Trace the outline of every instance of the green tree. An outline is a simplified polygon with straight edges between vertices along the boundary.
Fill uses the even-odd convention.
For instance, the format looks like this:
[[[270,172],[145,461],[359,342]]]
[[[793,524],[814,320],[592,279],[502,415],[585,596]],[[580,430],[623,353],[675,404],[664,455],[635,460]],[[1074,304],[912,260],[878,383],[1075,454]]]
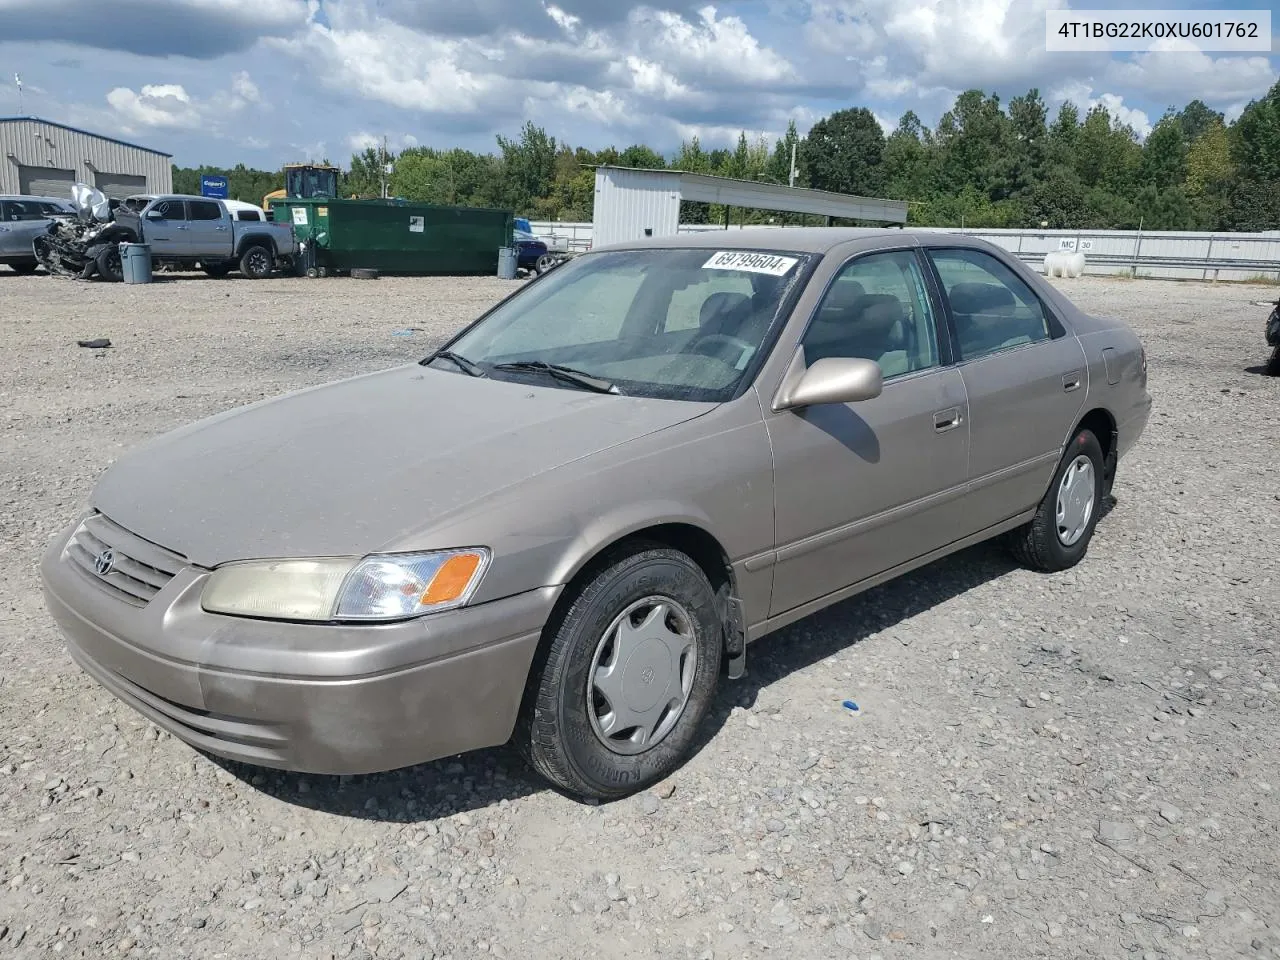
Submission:
[[[1011,191],[1009,179],[1012,133],[1009,119],[1000,108],[999,98],[995,95],[985,96],[978,90],[968,90],[960,95],[952,108],[943,115],[938,124],[937,138],[941,151],[941,181],[961,187],[969,186],[993,200],[1007,198]]]
[[[1188,143],[1196,141],[1213,126],[1220,126],[1224,124],[1224,114],[1211,110],[1202,100],[1196,99],[1186,105],[1177,115],[1182,127],[1184,135]]]
[[[502,155],[502,196],[506,205],[514,208],[518,215],[529,212],[536,206],[537,201],[549,195],[555,172],[557,148],[556,140],[531,122],[526,122],[517,141],[498,135],[496,139]]]
[[[909,110],[900,118],[897,128],[886,140],[883,157],[884,191],[888,198],[923,201],[932,195],[935,189],[936,173],[935,165],[936,153],[931,147],[932,133],[924,127],[915,113]],[[919,208],[908,207],[913,220]]]
[[[1263,98],[1249,103],[1236,123],[1234,129],[1233,155],[1242,179],[1263,182],[1280,180],[1280,81],[1277,81]]]
[[[1231,189],[1235,179],[1235,167],[1231,159],[1229,131],[1221,119],[1216,119],[1206,127],[1188,149],[1186,165],[1186,192],[1193,211],[1196,226],[1201,229],[1220,229],[1226,220]]]
[[[647,146],[637,144],[628,147],[619,154],[616,163],[621,166],[645,169],[665,169],[667,164],[663,156]]]
[[[885,143],[883,133],[873,114],[865,108],[858,107],[839,111],[818,121],[809,132],[803,143],[803,167],[807,183],[814,188],[849,194],[878,196],[883,188],[883,173],[881,168]]]
[[[790,180],[793,144],[797,151],[796,167],[798,172],[800,168],[799,152],[801,141],[795,121],[791,120],[785,135],[778,140],[764,170],[767,180],[780,184],[788,184]],[[796,186],[804,185],[801,178],[797,175]]]
[[[1140,176],[1143,183],[1152,185],[1159,191],[1181,188],[1186,179],[1187,143],[1180,120],[1174,111],[1169,110],[1154,127],[1142,148]]]

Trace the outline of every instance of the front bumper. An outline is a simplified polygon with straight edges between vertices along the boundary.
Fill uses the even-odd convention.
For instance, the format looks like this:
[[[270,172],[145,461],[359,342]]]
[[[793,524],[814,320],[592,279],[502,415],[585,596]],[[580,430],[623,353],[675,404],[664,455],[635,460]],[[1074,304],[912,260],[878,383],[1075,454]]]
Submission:
[[[473,607],[390,625],[299,624],[221,616],[203,612],[198,601],[209,571],[186,566],[142,607],[125,602],[64,556],[74,526],[60,534],[46,551],[41,567],[46,602],[76,662],[117,697],[177,737],[208,753],[252,764],[318,774],[360,774],[393,769],[506,742],[513,730],[535,648],[560,588],[549,587]]]

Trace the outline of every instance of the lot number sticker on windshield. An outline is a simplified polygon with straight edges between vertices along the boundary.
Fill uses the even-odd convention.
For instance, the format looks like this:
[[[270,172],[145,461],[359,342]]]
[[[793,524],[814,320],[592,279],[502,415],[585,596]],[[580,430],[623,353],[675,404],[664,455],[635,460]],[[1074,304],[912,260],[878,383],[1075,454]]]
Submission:
[[[704,265],[704,269],[734,270],[759,273],[782,277],[798,262],[797,258],[745,251],[722,251],[714,254]]]

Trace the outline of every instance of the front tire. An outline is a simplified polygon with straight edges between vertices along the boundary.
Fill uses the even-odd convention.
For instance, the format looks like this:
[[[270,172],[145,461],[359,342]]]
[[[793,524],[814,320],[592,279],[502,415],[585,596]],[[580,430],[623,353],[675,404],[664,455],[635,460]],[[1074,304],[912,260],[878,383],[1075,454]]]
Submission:
[[[17,273],[23,275],[29,275],[34,273],[38,266],[38,262],[19,262],[10,265],[12,270]]]
[[[244,251],[240,259],[239,265],[242,275],[251,279],[264,279],[270,277],[274,268],[274,257],[271,251],[265,247],[256,245],[248,248]]]
[[[124,277],[122,259],[118,243],[107,243],[97,255],[95,261],[98,274],[105,280],[112,282],[122,282]]]
[[[549,621],[531,673],[515,741],[536,771],[559,789],[582,798],[609,800],[630,795],[670,775],[686,758],[716,691],[723,648],[723,628],[712,586],[698,565],[684,553],[654,545],[640,545],[606,558],[558,616]]]
[[[1058,572],[1074,566],[1084,557],[1095,528],[1104,497],[1104,459],[1100,443],[1092,431],[1083,428],[1072,438],[1034,517],[1029,523],[1011,532],[1011,545],[1016,558],[1027,567],[1040,572]]]

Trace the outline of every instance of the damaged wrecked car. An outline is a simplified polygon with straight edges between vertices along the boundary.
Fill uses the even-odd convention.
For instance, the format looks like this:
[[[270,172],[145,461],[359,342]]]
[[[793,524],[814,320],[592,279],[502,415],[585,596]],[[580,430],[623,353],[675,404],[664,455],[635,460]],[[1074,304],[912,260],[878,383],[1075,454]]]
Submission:
[[[51,275],[87,279],[97,275],[117,280],[122,273],[119,243],[133,238],[128,228],[115,222],[115,210],[118,204],[110,200],[100,191],[84,183],[76,183],[71,191],[75,214],[54,214],[46,232],[34,239],[32,245],[36,259]]]

